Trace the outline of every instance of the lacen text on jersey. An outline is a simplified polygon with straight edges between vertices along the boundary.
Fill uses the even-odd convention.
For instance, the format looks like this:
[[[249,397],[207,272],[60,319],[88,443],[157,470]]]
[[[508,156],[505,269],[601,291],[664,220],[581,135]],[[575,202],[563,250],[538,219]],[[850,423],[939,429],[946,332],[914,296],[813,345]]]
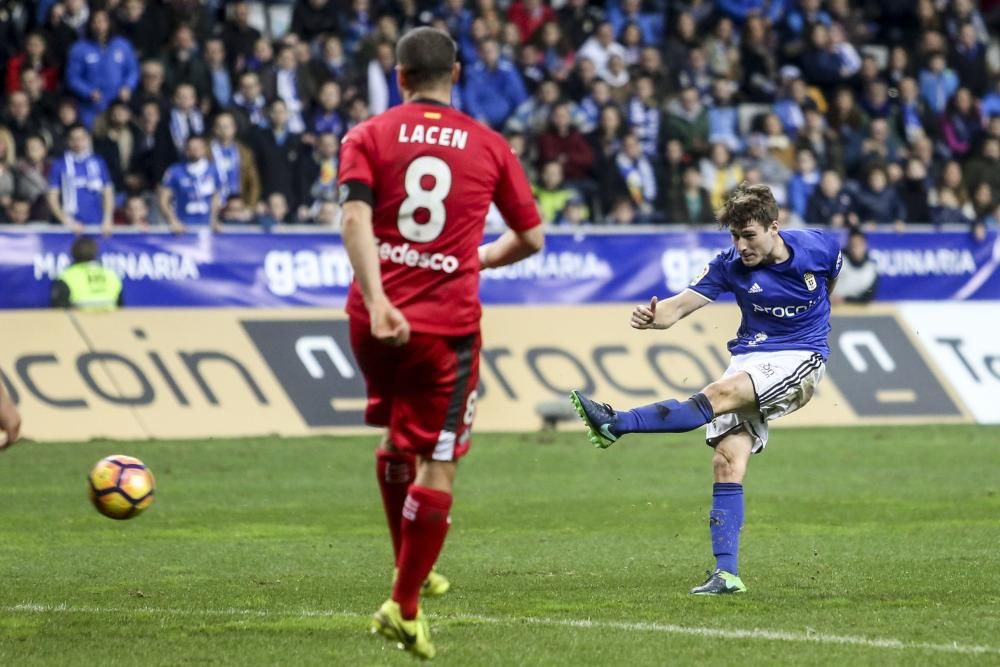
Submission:
[[[468,139],[468,131],[447,127],[432,126],[426,127],[422,124],[418,124],[411,128],[405,123],[401,123],[398,138],[399,143],[421,143],[431,145],[437,145],[455,148],[464,150]]]

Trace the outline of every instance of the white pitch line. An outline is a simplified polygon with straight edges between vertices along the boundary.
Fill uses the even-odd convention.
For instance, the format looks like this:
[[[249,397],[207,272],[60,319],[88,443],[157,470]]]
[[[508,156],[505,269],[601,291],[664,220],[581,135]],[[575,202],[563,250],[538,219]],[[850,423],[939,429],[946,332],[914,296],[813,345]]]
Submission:
[[[946,653],[1000,655],[1000,648],[974,644],[909,642],[892,638],[870,638],[859,636],[826,634],[812,631],[804,632],[758,629],[728,629],[647,622],[624,622],[583,619],[567,619],[536,617],[496,617],[476,615],[438,615],[437,619],[444,621],[468,621],[485,624],[514,626],[529,625],[658,633],[720,639],[751,639],[769,641],[846,645],[880,649],[929,651]],[[322,610],[295,610],[281,611],[262,609],[241,609],[237,608],[199,609],[140,607],[96,607],[42,604],[27,602],[12,606],[0,607],[0,612],[9,613],[109,615],[114,614],[147,614],[185,617],[318,618],[346,618],[367,619],[369,615],[348,611]]]

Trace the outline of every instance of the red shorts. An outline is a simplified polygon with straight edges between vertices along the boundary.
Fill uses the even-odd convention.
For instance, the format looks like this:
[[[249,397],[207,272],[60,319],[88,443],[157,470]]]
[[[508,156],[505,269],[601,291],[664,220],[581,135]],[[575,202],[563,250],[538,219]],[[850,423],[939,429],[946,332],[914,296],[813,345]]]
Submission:
[[[455,461],[467,452],[471,443],[471,427],[474,416],[479,374],[479,358],[481,341],[479,332],[462,336],[446,336],[414,332],[406,345],[399,347],[384,345],[371,336],[369,322],[352,318],[350,322],[351,343],[354,354],[366,381],[368,400],[365,416],[368,425],[388,427],[390,442],[403,451],[438,461]]]

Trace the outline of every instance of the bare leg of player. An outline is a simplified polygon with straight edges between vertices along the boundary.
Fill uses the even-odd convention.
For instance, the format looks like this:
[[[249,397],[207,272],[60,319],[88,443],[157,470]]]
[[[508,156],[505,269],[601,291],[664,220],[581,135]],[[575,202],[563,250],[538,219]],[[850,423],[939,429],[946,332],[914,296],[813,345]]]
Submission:
[[[729,483],[742,484],[749,464],[753,442],[751,435],[744,430],[739,430],[725,436],[715,447],[713,458],[713,471],[715,483]]]
[[[756,396],[752,380],[746,372],[738,372],[708,385],[702,392],[710,402],[714,415],[719,415],[734,412],[754,406],[756,402]]]
[[[417,614],[420,590],[440,554],[450,523],[449,513],[452,502],[452,490],[456,469],[455,463],[435,461],[421,457],[418,463],[416,479],[409,489],[402,513],[401,532],[401,546],[397,563],[399,573],[392,592],[392,599],[398,602],[404,619],[413,619]]]

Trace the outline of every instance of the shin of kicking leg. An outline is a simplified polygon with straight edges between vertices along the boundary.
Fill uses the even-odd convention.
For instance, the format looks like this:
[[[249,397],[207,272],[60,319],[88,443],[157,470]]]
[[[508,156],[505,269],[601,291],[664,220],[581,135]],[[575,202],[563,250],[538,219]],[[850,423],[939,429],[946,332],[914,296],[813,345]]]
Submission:
[[[618,435],[629,433],[678,433],[690,431],[708,423],[714,417],[710,403],[704,394],[698,393],[683,401],[670,399],[628,410],[616,412],[614,425],[612,429]]]
[[[671,399],[616,413],[612,431],[617,435],[632,433],[677,433],[691,431],[710,422],[715,416],[740,410],[756,404],[756,396],[750,376],[742,372],[724,378],[707,386],[704,390],[684,401]]]
[[[392,598],[399,603],[404,618],[412,618],[416,615],[421,586],[437,560],[444,543],[450,524],[451,491],[455,473],[455,464],[451,462],[441,462],[420,458],[415,482],[410,487],[402,513],[402,537],[400,554],[397,562],[399,574],[393,589]]]

